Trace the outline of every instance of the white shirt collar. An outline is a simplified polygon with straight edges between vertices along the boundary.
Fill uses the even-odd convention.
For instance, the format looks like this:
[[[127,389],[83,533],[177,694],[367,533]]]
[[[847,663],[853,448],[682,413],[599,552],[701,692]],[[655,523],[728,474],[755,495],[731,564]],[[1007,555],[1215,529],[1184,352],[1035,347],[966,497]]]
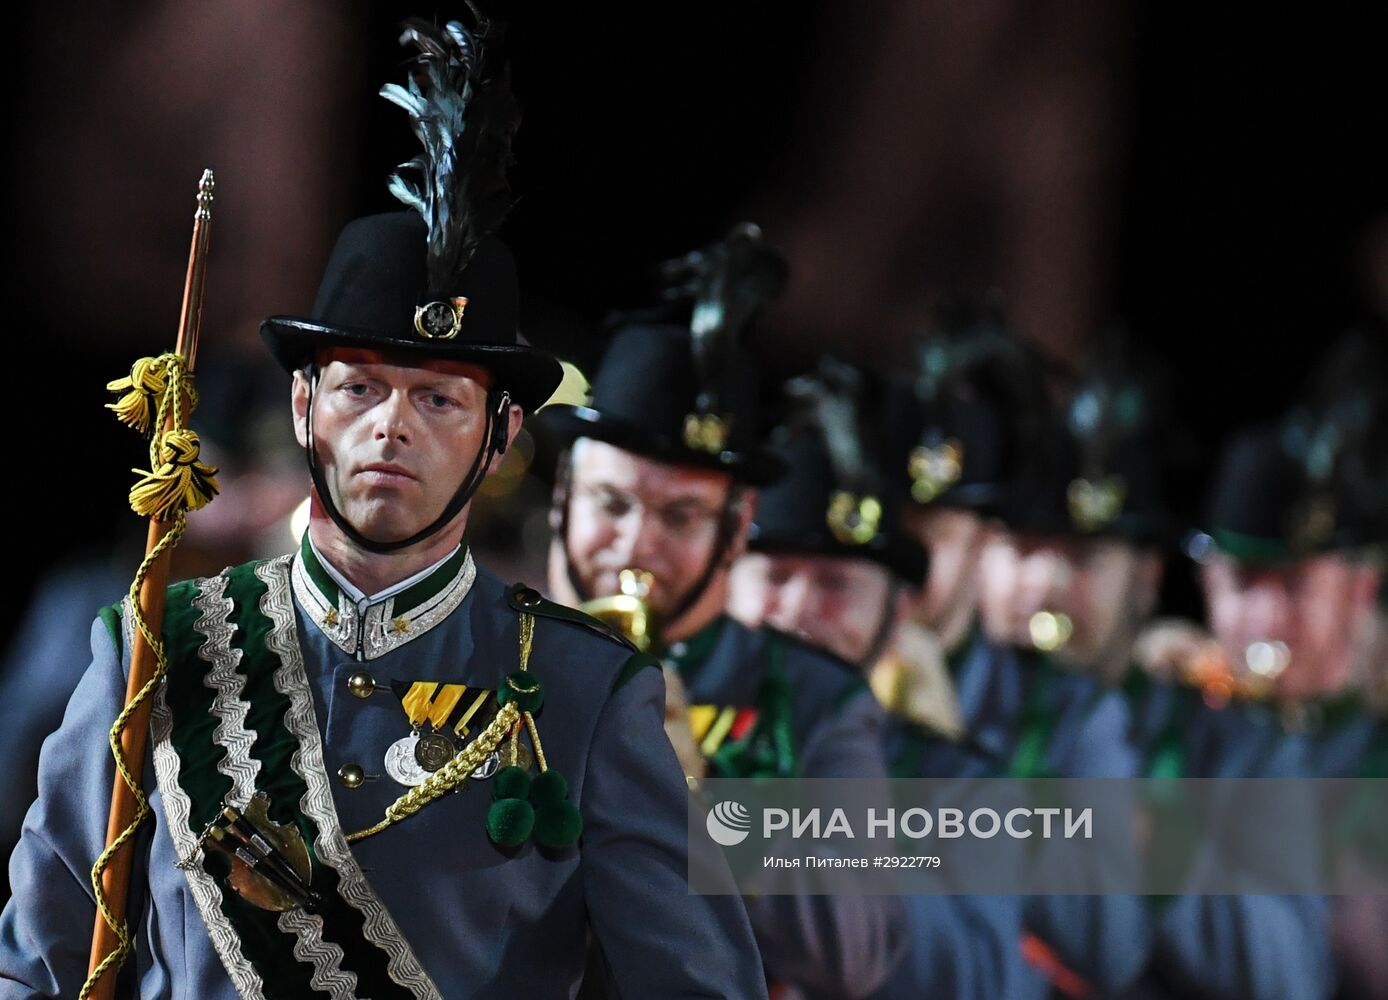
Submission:
[[[314,554],[326,573],[330,576],[337,585],[357,606],[358,611],[364,611],[367,607],[381,602],[400,593],[429,576],[457,553],[460,546],[456,546],[435,563],[375,594],[368,596],[351,582],[317,549],[310,534],[308,540]]]

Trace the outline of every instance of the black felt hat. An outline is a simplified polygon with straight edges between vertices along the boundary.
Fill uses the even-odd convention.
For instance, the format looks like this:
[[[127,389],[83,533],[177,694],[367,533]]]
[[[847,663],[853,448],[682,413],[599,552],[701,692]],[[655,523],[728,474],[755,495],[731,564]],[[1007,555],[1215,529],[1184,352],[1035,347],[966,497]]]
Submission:
[[[923,506],[958,507],[993,514],[1002,508],[1016,463],[1014,452],[1018,440],[1010,425],[1013,418],[997,400],[962,391],[927,400],[920,399],[912,381],[897,381],[888,387],[889,426],[894,441],[892,471],[896,481],[893,493]]]
[[[323,346],[363,347],[465,361],[486,369],[497,379],[494,388],[508,390],[514,400],[529,413],[542,406],[558,385],[562,373],[559,363],[549,354],[517,343],[517,279],[510,251],[495,237],[482,238],[466,266],[443,288],[430,288],[426,222],[414,212],[394,212],[357,219],[346,226],[331,255],[310,316],[274,316],[263,322],[260,333],[277,360],[289,372],[301,367]],[[423,314],[431,302],[452,302],[465,299],[455,333],[447,337],[452,325],[431,334]]]
[[[1047,432],[1040,461],[1030,464],[1030,474],[1020,478],[1002,518],[1013,530],[1048,535],[1120,538],[1143,546],[1175,542],[1177,530],[1163,489],[1167,450],[1160,439],[1159,396],[1153,363],[1138,363],[1121,339],[1114,337],[1105,342],[1059,405],[1037,415]]]
[[[1240,559],[1253,562],[1287,561],[1314,553],[1388,543],[1388,376],[1388,355],[1381,331],[1360,330],[1342,337],[1313,377],[1302,399],[1281,420],[1241,431],[1229,440],[1211,480],[1202,533],[1193,540],[1190,553],[1198,558],[1210,544]]]
[[[1015,531],[1054,536],[1119,538],[1141,545],[1159,545],[1176,540],[1176,525],[1164,502],[1160,449],[1153,437],[1130,437],[1103,458],[1085,460],[1083,447],[1062,417],[1053,418],[1045,461],[1036,465],[1034,474],[1018,484],[1002,514],[1002,520]]]
[[[764,243],[757,227],[744,224],[722,241],[665,266],[666,296],[674,312],[689,316],[687,323],[636,321],[618,323],[592,385],[588,405],[558,405],[545,409],[544,422],[564,439],[591,438],[670,463],[726,471],[739,481],[759,487],[775,480],[784,472],[783,461],[761,445],[758,388],[754,358],[742,340],[747,327],[765,303],[779,293],[786,280],[784,260]]]
[[[460,360],[479,365],[495,375],[494,392],[507,391],[527,412],[539,408],[558,385],[563,371],[551,356],[517,343],[517,281],[511,253],[494,235],[512,204],[506,176],[519,118],[505,65],[493,52],[500,31],[473,10],[470,27],[456,20],[441,26],[415,18],[404,22],[401,43],[415,48],[406,85],[387,84],[380,95],[407,111],[422,150],[390,177],[390,191],[412,211],[369,216],[348,223],[332,252],[310,317],[274,316],[262,323],[261,335],[280,364],[292,372],[310,360],[317,347],[336,345],[372,348]]]
[[[1242,430],[1230,439],[1212,477],[1201,536],[1196,539],[1191,553],[1200,556],[1203,546],[1211,545],[1245,562],[1272,563],[1289,561],[1309,555],[1384,542],[1381,511],[1360,502],[1341,479],[1318,480],[1307,473],[1306,464],[1296,452],[1296,434],[1283,422]]]
[[[1196,540],[1195,554],[1200,554],[1200,546],[1211,544],[1241,560],[1252,562],[1280,562],[1295,558],[1298,552],[1321,551],[1333,542],[1333,524],[1304,499],[1306,484],[1298,463],[1284,447],[1279,427],[1272,424],[1238,431],[1226,444],[1211,480],[1203,526],[1204,537]]]
[[[1000,300],[952,296],[936,306],[929,330],[917,346],[914,369],[886,387],[887,468],[894,494],[904,503],[972,509],[989,515],[1003,511],[1013,484],[1034,458],[1037,445],[1035,414],[1046,406],[1042,367],[1009,328]]]
[[[915,587],[925,582],[927,559],[924,549],[901,530],[883,459],[881,430],[882,390],[869,375],[843,364],[823,362],[818,375],[794,380],[785,386],[791,413],[770,438],[777,454],[784,459],[789,470],[784,478],[760,492],[749,544],[754,550],[773,553],[803,554],[865,559],[881,564],[901,580]]]

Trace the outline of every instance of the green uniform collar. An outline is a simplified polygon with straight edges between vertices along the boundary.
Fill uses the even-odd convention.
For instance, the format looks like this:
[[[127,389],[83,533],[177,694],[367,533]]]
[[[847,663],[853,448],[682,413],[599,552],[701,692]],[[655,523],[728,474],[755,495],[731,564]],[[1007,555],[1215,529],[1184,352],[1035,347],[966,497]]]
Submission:
[[[1301,702],[1281,704],[1277,709],[1283,728],[1289,731],[1319,734],[1334,732],[1365,711],[1362,694],[1356,687],[1319,698]]]
[[[463,545],[430,572],[398,592],[386,591],[387,596],[359,601],[343,591],[313,547],[306,531],[300,549],[295,556],[291,575],[294,595],[310,620],[339,648],[360,660],[373,660],[424,634],[443,622],[469,593],[477,572],[469,550]]]
[[[671,644],[665,653],[664,659],[682,673],[697,668],[710,656],[722,631],[726,616],[720,615],[688,639]]]

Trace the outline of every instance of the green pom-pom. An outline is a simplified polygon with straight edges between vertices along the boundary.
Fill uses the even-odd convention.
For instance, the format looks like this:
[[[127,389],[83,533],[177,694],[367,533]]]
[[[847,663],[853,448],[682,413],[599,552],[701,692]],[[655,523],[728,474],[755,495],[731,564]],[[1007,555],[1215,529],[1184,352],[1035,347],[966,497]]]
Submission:
[[[504,798],[492,803],[488,810],[486,822],[487,833],[490,839],[499,846],[512,847],[519,845],[529,837],[536,824],[535,811],[527,800],[514,798]]]
[[[567,798],[568,790],[566,781],[558,771],[551,768],[538,775],[531,784],[529,798],[536,804],[555,802],[562,802]]]
[[[506,676],[504,684],[497,690],[497,702],[502,707],[513,700],[521,712],[533,713],[539,710],[543,701],[543,691],[539,680],[526,671],[514,671]]]
[[[498,800],[509,798],[525,799],[529,797],[532,785],[531,778],[527,770],[518,766],[507,766],[500,769],[494,776],[492,780],[492,799]]]
[[[555,849],[567,847],[574,843],[582,833],[583,825],[582,817],[577,808],[567,801],[560,801],[542,804],[535,814],[533,829],[535,840],[544,847]]]

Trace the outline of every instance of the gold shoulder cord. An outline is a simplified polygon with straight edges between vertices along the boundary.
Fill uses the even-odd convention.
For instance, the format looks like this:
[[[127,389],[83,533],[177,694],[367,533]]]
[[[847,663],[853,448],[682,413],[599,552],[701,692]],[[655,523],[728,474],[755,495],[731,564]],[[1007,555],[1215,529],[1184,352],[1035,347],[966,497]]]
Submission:
[[[484,730],[456,756],[422,783],[401,796],[385,810],[385,819],[371,827],[346,836],[348,843],[358,842],[381,832],[395,823],[412,815],[429,803],[464,784],[471,775],[502,742],[516,725],[522,714],[514,701],[508,701]],[[520,670],[526,670],[533,640],[534,616],[523,613],[520,617]],[[524,713],[541,769],[545,767],[543,754],[530,713]]]

